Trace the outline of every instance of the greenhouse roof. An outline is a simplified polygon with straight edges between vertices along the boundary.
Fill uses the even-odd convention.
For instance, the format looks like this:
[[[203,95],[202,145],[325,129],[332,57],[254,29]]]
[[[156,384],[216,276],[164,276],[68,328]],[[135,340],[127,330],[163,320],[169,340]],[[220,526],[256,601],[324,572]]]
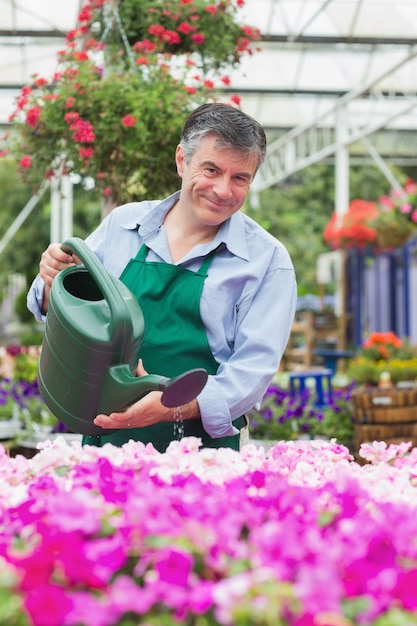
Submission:
[[[246,58],[239,67],[231,73],[231,91],[240,95],[243,109],[258,119],[269,132],[276,162],[285,157],[278,156],[281,149],[302,142],[306,161],[314,159],[310,143],[314,142],[317,159],[329,157],[341,142],[350,146],[358,158],[373,151],[378,155],[405,163],[416,163],[415,149],[417,129],[417,0],[247,0],[241,16],[245,23],[258,27],[262,33],[261,50]],[[13,108],[14,98],[32,74],[51,75],[56,67],[56,51],[62,48],[66,31],[74,27],[81,0],[0,0],[0,124],[5,124]],[[270,183],[280,180],[278,174]],[[272,170],[277,174],[277,162]]]

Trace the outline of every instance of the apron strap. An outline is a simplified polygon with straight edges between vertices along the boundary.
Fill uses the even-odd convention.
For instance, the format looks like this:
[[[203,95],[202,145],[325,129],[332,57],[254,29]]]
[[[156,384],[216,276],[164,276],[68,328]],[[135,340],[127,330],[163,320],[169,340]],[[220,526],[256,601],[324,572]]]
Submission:
[[[210,265],[214,256],[221,244],[212,251],[204,258],[203,262],[198,271],[198,273],[206,275]],[[144,242],[136,255],[135,260],[143,262],[145,261],[148,254],[149,248]]]

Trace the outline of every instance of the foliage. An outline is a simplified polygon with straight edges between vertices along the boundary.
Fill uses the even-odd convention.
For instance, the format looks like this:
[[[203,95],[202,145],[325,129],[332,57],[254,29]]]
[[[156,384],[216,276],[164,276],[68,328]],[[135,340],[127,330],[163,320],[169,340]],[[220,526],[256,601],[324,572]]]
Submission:
[[[363,343],[354,358],[350,360],[347,372],[348,376],[359,384],[377,385],[381,378],[381,374],[387,373],[394,384],[403,381],[413,381],[417,379],[417,347],[410,344],[409,340],[402,340],[390,331],[371,333]]]
[[[36,190],[44,179],[66,172],[93,179],[96,187],[113,206],[133,199],[158,198],[175,190],[178,184],[172,160],[187,113],[200,103],[214,98],[215,81],[224,86],[230,82],[228,77],[215,74],[209,79],[196,71],[193,55],[196,47],[206,67],[212,59],[214,67],[237,63],[241,56],[251,50],[248,43],[260,33],[247,31],[245,43],[242,42],[242,27],[235,22],[242,2],[234,3],[228,0],[212,4],[199,0],[145,3],[132,1],[118,4],[108,0],[91,0],[80,11],[78,28],[68,34],[66,49],[59,52],[59,67],[52,79],[36,76],[31,84],[24,86],[12,116],[13,126],[10,143],[11,152],[17,158],[22,179]],[[166,50],[167,41],[177,41],[177,37],[183,42],[188,54],[179,58]],[[132,47],[127,44],[122,18],[127,22],[130,35],[147,36],[136,40]],[[97,30],[102,32],[102,41],[90,36]],[[223,44],[211,47],[220,34]],[[206,30],[193,33],[197,23]],[[121,42],[113,41],[115,33]],[[168,30],[164,25],[171,26],[176,30]]]
[[[323,235],[324,241],[334,249],[338,249],[363,248],[374,243],[376,239],[376,231],[370,224],[371,220],[375,218],[377,214],[377,208],[376,203],[354,198],[349,204],[348,210],[343,214],[333,213],[324,230]]]
[[[311,167],[288,180],[279,187],[270,188],[261,193],[259,206],[253,207],[245,207],[245,212],[258,222],[287,247],[294,264],[297,276],[299,293],[313,293],[317,292],[316,267],[317,256],[327,250],[322,241],[322,234],[325,222],[334,204],[334,171],[330,166],[319,164]]]
[[[340,443],[351,447],[353,436],[353,407],[351,396],[354,384],[350,385],[346,388],[335,389],[331,398],[326,398],[327,405],[318,409],[315,405],[315,393],[308,387],[302,392],[292,397],[288,389],[273,383],[267,390],[259,410],[251,412],[250,419],[250,435],[256,439],[265,439],[273,441],[292,440],[304,435],[311,437],[335,439]]]
[[[0,376],[0,420],[9,420],[16,417],[16,413],[26,431],[32,431],[35,424],[45,426],[57,426],[57,420],[48,409],[39,391],[37,380],[38,351],[33,352],[26,346],[10,345],[5,348],[6,355],[13,360],[13,370],[10,376]]]
[[[66,445],[63,439],[44,443],[34,459],[10,458],[0,447],[2,521],[1,540],[0,613],[8,624],[42,626],[46,624],[126,626],[137,624],[199,626],[287,626],[320,624],[379,626],[416,625],[417,598],[414,589],[417,548],[415,540],[417,450],[406,444],[388,446],[382,442],[360,447],[365,466],[355,463],[346,448],[333,442],[281,442],[272,447],[267,456],[253,446],[245,446],[241,453],[226,448],[199,450],[199,440],[190,438],[172,443],[164,455],[135,441],[122,448]]]

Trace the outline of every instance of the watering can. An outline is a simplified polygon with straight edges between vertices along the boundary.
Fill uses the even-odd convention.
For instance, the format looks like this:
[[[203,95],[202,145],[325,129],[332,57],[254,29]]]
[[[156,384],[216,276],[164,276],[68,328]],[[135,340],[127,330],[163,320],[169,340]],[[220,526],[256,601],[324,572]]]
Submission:
[[[38,368],[38,384],[41,395],[51,412],[72,431],[86,435],[95,436],[109,434],[115,430],[98,427],[92,422],[98,414],[122,411],[151,391],[162,391],[161,401],[164,406],[175,408],[187,403],[196,398],[207,382],[208,374],[204,369],[192,369],[175,378],[168,378],[154,374],[138,377],[134,375],[137,358],[144,336],[144,320],[141,308],[136,298],[120,280],[110,275],[82,239],[72,236],[62,243],[62,249],[69,254],[75,253],[84,264],[69,267],[58,273],[54,279],[50,293],[43,343]]]

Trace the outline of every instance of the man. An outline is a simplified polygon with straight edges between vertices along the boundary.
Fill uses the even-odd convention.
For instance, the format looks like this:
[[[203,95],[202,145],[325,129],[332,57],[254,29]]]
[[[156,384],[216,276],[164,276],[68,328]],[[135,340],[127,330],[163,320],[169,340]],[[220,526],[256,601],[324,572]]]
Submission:
[[[226,104],[215,103],[202,105],[192,112],[185,124],[175,157],[177,170],[182,182],[180,190],[162,201],[133,202],[114,209],[86,241],[109,272],[121,278],[137,298],[144,314],[145,334],[139,356],[137,375],[149,373],[173,377],[195,367],[205,368],[210,377],[197,399],[179,409],[185,436],[200,436],[204,446],[239,448],[239,430],[245,426],[245,413],[260,402],[278,367],[289,336],[296,306],[296,284],[293,266],[285,247],[240,211],[256,172],[266,155],[266,138],[262,127],[250,116]],[[161,393],[156,391],[148,394],[122,412],[97,416],[93,423],[105,429],[118,429],[107,436],[84,438],[84,443],[102,445],[106,442],[121,445],[131,439],[151,443],[162,452],[177,435],[176,423],[179,411],[164,407],[160,401]],[[51,244],[41,257],[40,272],[28,293],[28,306],[38,320],[44,320],[52,281],[58,272],[74,261],[57,244]]]

